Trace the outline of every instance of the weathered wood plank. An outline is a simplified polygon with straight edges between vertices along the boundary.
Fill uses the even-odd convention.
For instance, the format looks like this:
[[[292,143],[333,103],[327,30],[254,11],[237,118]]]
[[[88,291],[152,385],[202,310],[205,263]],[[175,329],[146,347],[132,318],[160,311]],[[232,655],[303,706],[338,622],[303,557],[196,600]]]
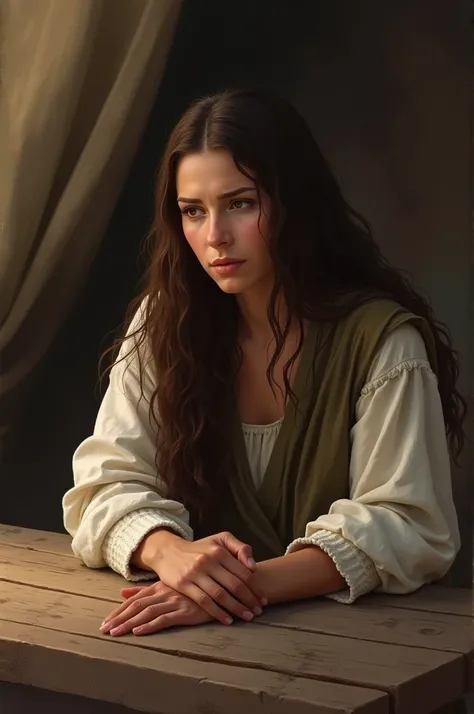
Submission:
[[[56,553],[74,558],[75,557],[71,549],[71,538],[69,535],[46,531],[25,528],[0,524],[0,547],[4,544],[30,550],[43,552]]]
[[[405,595],[371,594],[364,597],[364,601],[383,604],[386,606],[399,608],[448,614],[472,617],[473,611],[473,590],[464,588],[449,588],[438,585],[428,585],[413,593]]]
[[[437,585],[425,587],[414,593],[407,595],[394,595],[376,594],[365,596],[364,601],[382,604],[391,607],[467,616],[471,616],[473,611],[473,591],[466,589],[448,588]],[[29,550],[66,555],[77,560],[71,550],[71,539],[69,535],[0,524],[0,548],[2,544]]]
[[[0,545],[0,580],[27,584],[42,588],[81,594],[89,594],[93,597],[120,603],[120,588],[132,585],[131,583],[109,569],[98,570],[87,568],[76,558],[71,558],[66,555],[20,548],[9,545]]]
[[[471,652],[472,642],[469,626],[471,622],[470,618],[383,606],[384,598],[364,599],[349,607],[324,599],[287,604],[281,607],[269,609],[257,622],[272,626],[285,627],[372,641],[442,650],[467,654]],[[14,546],[0,545],[0,579],[79,595],[87,594],[93,597],[120,603],[119,589],[130,584],[112,571],[95,571],[87,568],[78,561],[61,555],[25,550],[20,553]]]
[[[171,656],[138,646],[132,648],[123,642],[74,635],[41,627],[0,621],[0,680],[15,682],[119,704],[144,712],[166,714],[199,714],[210,713],[241,714],[242,710],[264,714],[389,714],[389,697],[377,691],[294,677],[283,674]]]
[[[390,692],[394,703],[394,714],[427,714],[444,704],[462,697],[464,693],[464,663],[461,655],[418,648],[359,641],[352,639],[237,622],[230,629],[218,624],[168,631],[145,638],[140,638],[130,635],[120,639],[130,645],[193,659],[283,673],[292,676],[337,682]],[[108,612],[110,604],[100,600],[9,583],[0,582],[0,618],[6,621],[37,625],[64,632],[98,638],[98,626]]]
[[[365,598],[350,606],[345,606],[323,599],[292,603],[268,609],[256,622],[277,627],[285,627],[307,631],[365,640],[462,653],[468,656],[473,650],[473,645],[471,628],[472,618],[383,606],[383,600],[368,602]]]

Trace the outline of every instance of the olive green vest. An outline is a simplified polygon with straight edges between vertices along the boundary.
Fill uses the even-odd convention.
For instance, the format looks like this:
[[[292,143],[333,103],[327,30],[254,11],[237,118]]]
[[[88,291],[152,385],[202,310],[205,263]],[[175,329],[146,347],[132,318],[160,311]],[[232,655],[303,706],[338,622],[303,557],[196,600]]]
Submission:
[[[298,401],[297,407],[290,401],[260,488],[256,490],[249,466],[240,419],[235,415],[233,442],[236,469],[230,475],[227,502],[222,502],[220,516],[225,529],[252,546],[256,561],[283,555],[290,541],[305,535],[306,524],[325,514],[336,500],[349,498],[349,470],[351,451],[350,432],[355,422],[356,405],[374,359],[384,337],[404,323],[412,323],[423,335],[432,369],[437,371],[434,339],[426,321],[407,312],[390,300],[377,300],[356,309],[346,317],[335,323],[312,323],[306,334],[293,387]]]

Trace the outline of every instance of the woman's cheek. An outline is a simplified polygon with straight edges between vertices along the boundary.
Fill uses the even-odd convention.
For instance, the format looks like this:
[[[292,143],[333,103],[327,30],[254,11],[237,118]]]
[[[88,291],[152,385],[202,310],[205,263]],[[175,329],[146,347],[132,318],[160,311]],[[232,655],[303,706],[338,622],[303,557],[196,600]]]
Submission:
[[[249,240],[255,241],[257,239],[261,239],[262,223],[259,228],[258,211],[253,213],[253,211],[246,215],[241,215],[239,222],[239,228],[242,233],[243,231],[243,237]]]
[[[253,244],[257,246],[263,245],[266,243],[267,233],[267,228],[265,223],[263,219],[259,223],[258,219],[253,222],[251,227],[248,232],[251,237]]]

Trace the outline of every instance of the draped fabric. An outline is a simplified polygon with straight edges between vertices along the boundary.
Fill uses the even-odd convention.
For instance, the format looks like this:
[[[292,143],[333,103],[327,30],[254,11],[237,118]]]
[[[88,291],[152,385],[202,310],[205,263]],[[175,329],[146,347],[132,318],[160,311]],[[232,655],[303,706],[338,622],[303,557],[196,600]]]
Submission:
[[[46,351],[81,290],[101,242],[157,94],[180,11],[181,0],[134,0],[128,3],[109,0],[2,0],[0,11],[1,66],[0,139],[0,435],[6,432],[20,389]]]

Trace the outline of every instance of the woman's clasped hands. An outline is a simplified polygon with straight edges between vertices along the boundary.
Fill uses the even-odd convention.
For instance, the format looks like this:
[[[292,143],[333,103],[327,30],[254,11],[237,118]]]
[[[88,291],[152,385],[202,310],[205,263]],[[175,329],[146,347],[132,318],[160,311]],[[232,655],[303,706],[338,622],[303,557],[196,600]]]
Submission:
[[[102,633],[118,636],[132,632],[135,636],[149,634],[174,626],[196,625],[215,620],[227,625],[233,624],[232,615],[248,621],[261,614],[267,600],[258,580],[251,547],[241,542],[230,533],[225,532],[192,542],[187,541],[168,531],[160,531],[147,563],[161,580],[150,585],[124,588],[120,592],[125,601],[105,619],[100,629]]]

